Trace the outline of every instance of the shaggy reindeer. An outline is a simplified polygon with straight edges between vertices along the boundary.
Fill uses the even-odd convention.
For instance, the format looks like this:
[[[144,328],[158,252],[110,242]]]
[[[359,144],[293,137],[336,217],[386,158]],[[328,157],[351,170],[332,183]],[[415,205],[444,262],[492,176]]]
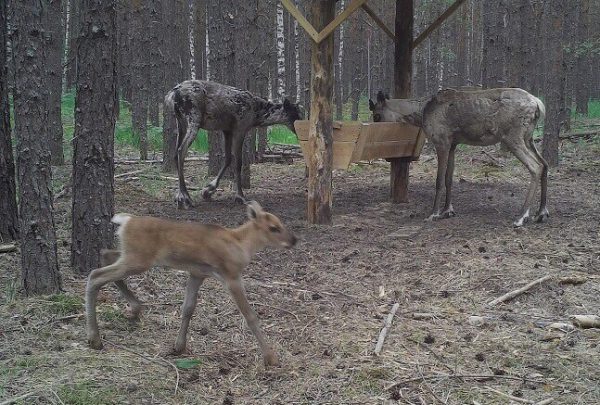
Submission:
[[[288,231],[275,215],[265,212],[257,202],[250,202],[247,209],[250,221],[235,229],[227,229],[219,226],[175,221],[149,217],[138,217],[127,214],[116,214],[111,221],[121,226],[117,231],[120,241],[120,250],[103,250],[101,256],[103,267],[92,271],[89,276],[86,291],[86,310],[88,343],[92,348],[101,349],[102,345],[96,318],[96,300],[100,288],[110,282],[114,282],[131,307],[133,320],[138,318],[142,308],[141,303],[128,288],[124,280],[131,275],[144,273],[154,265],[189,271],[189,275],[182,311],[182,323],[173,350],[177,354],[185,351],[188,326],[196,305],[199,287],[207,277],[215,277],[226,286],[258,341],[266,365],[278,365],[277,356],[266,340],[260,328],[256,314],[247,300],[241,277],[242,271],[250,262],[255,253],[267,246],[291,248],[296,244],[296,237]]]
[[[451,217],[455,215],[451,201],[451,194],[455,149],[458,144],[485,146],[502,143],[524,164],[531,174],[530,186],[519,219],[513,223],[518,228],[528,221],[530,205],[536,194],[537,184],[541,182],[541,203],[535,220],[542,223],[549,215],[546,205],[548,165],[536,149],[533,140],[533,132],[537,122],[544,119],[545,108],[541,100],[521,89],[515,88],[500,88],[499,89],[460,91],[449,89],[441,91],[427,101],[401,100],[389,100],[380,91],[377,96],[377,103],[369,102],[374,121],[391,121],[406,122],[423,128],[429,139],[434,145],[437,153],[438,163],[435,199],[432,213],[428,220]],[[445,181],[446,199],[443,211],[439,209]]]
[[[202,191],[203,199],[209,199],[216,190],[220,180],[231,161],[233,152],[236,162],[234,173],[237,192],[235,201],[246,202],[241,185],[242,149],[245,136],[250,129],[277,124],[284,124],[294,132],[294,121],[302,118],[299,108],[286,99],[280,104],[273,103],[248,92],[214,82],[194,80],[187,80],[175,86],[165,97],[165,105],[174,111],[178,126],[176,159],[179,182],[179,189],[176,199],[179,208],[189,208],[193,206],[184,180],[184,160],[189,147],[196,137],[199,129],[223,131],[225,143],[225,160],[218,174]]]

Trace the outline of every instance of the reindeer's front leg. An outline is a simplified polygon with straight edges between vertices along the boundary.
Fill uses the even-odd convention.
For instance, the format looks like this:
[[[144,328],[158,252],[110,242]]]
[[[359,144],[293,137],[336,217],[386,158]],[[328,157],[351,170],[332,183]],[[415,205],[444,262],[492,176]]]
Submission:
[[[240,311],[245,318],[247,323],[257,340],[263,355],[264,362],[266,366],[278,366],[279,362],[277,356],[273,350],[268,344],[260,328],[257,316],[247,299],[241,278],[227,279],[226,284]]]
[[[179,185],[179,189],[176,200],[179,209],[183,208],[187,209],[193,207],[193,204],[185,183],[184,172],[184,163],[189,147],[194,140],[199,129],[199,124],[192,121],[188,123],[187,130],[182,140],[181,138],[183,135],[180,127],[178,137],[179,146],[177,152],[177,165]],[[178,121],[178,127],[180,126],[179,119]]]
[[[216,191],[220,181],[226,170],[231,164],[231,153],[232,137],[232,133],[228,131],[223,131],[224,141],[225,156],[225,160],[219,172],[215,178],[211,182],[206,185],[202,191],[202,196],[204,200],[209,200],[214,192]]]
[[[425,220],[429,221],[436,220],[440,218],[440,210],[439,208],[441,200],[446,174],[450,149],[450,145],[439,144],[435,144],[435,148],[437,153],[438,162],[436,182],[436,189],[432,214]]]
[[[453,144],[450,148],[448,160],[447,165],[447,169],[445,177],[446,197],[445,205],[441,214],[439,215],[443,218],[447,218],[454,217],[456,214],[453,208],[451,200],[451,192],[453,180],[453,176],[455,163],[455,156],[456,144]]]

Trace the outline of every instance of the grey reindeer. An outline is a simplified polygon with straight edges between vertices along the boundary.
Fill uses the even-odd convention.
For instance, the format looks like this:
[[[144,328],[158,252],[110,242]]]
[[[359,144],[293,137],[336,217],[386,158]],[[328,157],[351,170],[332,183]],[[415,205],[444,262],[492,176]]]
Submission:
[[[533,132],[538,121],[544,121],[545,107],[540,99],[519,88],[498,88],[483,90],[458,90],[448,89],[442,90],[428,100],[414,100],[388,99],[381,91],[377,95],[377,102],[369,101],[369,105],[374,121],[406,122],[421,127],[435,147],[438,161],[435,198],[432,213],[427,220],[452,217],[456,215],[451,202],[451,193],[455,151],[458,144],[485,146],[501,143],[506,146],[525,166],[531,174],[529,189],[520,216],[513,224],[518,228],[529,220],[530,205],[535,196],[538,183],[541,183],[541,201],[535,220],[541,223],[549,217],[547,206],[547,181],[548,165],[536,148],[533,141]],[[446,201],[443,209],[440,213],[440,204],[444,185],[446,190]]]
[[[225,160],[217,176],[202,189],[202,198],[208,200],[216,190],[225,171],[231,163],[233,153],[236,163],[234,173],[236,188],[235,201],[246,202],[241,185],[242,149],[245,136],[250,129],[277,124],[284,124],[294,132],[293,122],[303,118],[298,106],[285,99],[282,103],[274,103],[242,90],[215,82],[195,80],[187,80],[175,86],[165,97],[165,105],[174,111],[178,127],[176,160],[179,183],[179,189],[175,199],[179,208],[191,208],[193,204],[187,189],[184,176],[184,160],[190,146],[196,137],[199,129],[223,131],[225,143]]]

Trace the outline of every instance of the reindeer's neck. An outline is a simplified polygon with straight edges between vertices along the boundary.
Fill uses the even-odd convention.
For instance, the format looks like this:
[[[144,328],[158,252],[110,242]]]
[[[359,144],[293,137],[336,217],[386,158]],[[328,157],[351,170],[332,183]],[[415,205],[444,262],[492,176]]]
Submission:
[[[249,221],[239,227],[232,230],[233,235],[238,239],[241,246],[248,256],[248,259],[252,258],[256,253],[266,247],[266,244],[262,236],[261,230],[256,225],[253,221]]]

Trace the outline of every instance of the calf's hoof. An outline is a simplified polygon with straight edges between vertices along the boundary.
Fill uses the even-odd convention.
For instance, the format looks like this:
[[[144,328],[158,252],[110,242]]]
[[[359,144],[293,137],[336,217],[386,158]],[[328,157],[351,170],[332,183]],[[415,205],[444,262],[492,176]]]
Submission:
[[[103,345],[101,340],[100,337],[95,337],[91,338],[88,338],[88,344],[90,348],[97,350],[99,350],[103,348]]]
[[[279,367],[280,363],[278,359],[276,354],[272,351],[270,351],[264,355],[264,361],[265,367]]]

